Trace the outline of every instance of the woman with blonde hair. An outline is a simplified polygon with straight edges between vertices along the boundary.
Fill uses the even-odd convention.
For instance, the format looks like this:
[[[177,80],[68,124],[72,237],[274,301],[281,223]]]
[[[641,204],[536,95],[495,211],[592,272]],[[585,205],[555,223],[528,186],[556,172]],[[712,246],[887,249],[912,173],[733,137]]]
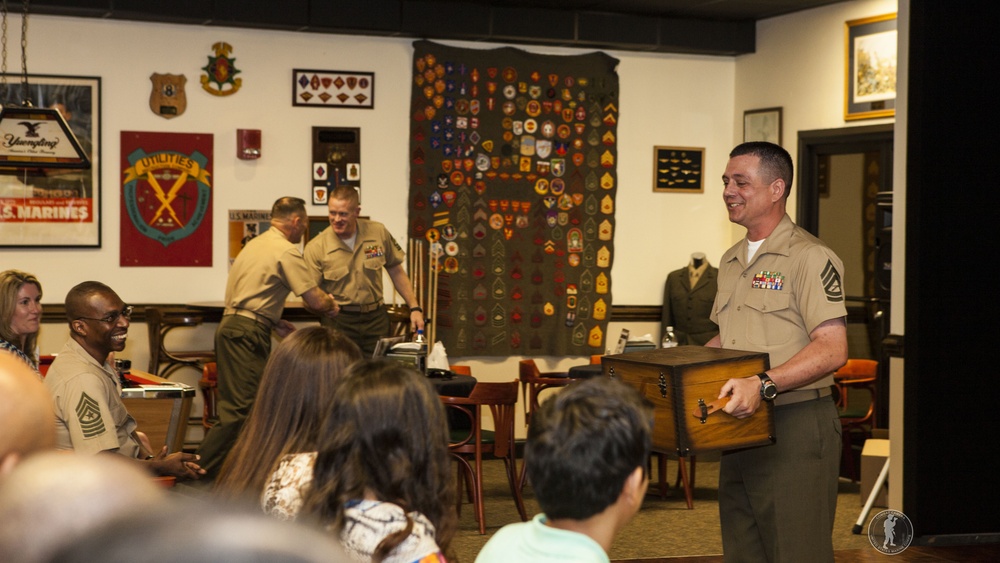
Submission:
[[[303,515],[316,520],[340,538],[352,560],[392,563],[434,562],[443,561],[456,527],[454,478],[449,470],[447,423],[439,397],[424,376],[398,363],[374,361],[356,364],[343,379],[335,394],[333,407],[327,415],[313,476],[313,483],[303,508]]]
[[[335,388],[348,367],[363,357],[357,345],[340,333],[328,328],[318,326],[296,330],[275,348],[266,364],[256,401],[235,445],[223,464],[215,489],[230,498],[250,498],[261,503],[268,513],[274,508],[296,511],[301,499],[299,487],[288,487],[280,498],[265,494],[265,486],[280,460],[286,455],[316,451],[322,431],[322,420],[331,407]]]
[[[42,290],[40,282],[34,275],[16,270],[7,270],[0,273],[0,349],[12,353],[38,372],[37,335],[39,331],[42,314],[41,298]]]

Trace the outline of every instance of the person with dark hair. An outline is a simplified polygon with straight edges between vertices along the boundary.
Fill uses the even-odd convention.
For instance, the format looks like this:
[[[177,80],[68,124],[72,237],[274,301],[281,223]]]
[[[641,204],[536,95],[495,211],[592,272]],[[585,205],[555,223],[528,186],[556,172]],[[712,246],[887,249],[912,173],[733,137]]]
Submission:
[[[101,282],[87,281],[74,286],[66,296],[65,308],[70,330],[70,338],[58,354],[48,371],[44,384],[51,394],[55,410],[56,448],[85,454],[116,453],[139,462],[158,475],[168,475],[183,479],[197,479],[204,472],[196,463],[197,455],[179,452],[168,455],[165,445],[154,455],[140,437],[135,419],[128,413],[121,397],[122,390],[118,372],[113,366],[113,352],[124,350],[133,307],[125,304],[111,288]]]
[[[599,377],[573,384],[542,404],[532,417],[525,452],[526,471],[543,513],[535,516],[531,521],[504,526],[487,543],[477,557],[477,563],[522,562],[609,562],[608,551],[615,536],[639,509],[650,481],[646,473],[652,438],[652,405],[633,388],[615,380]]]
[[[747,236],[722,255],[718,279],[719,291],[711,314],[721,333],[705,345],[769,353],[769,369],[757,375],[730,379],[721,388],[719,398],[730,397],[723,410],[739,419],[751,416],[766,401],[773,401],[776,444],[724,452],[720,466],[719,501],[724,557],[726,562],[747,561],[795,562],[806,561],[833,561],[832,533],[836,509],[841,442],[839,417],[831,397],[832,373],[847,361],[846,312],[842,282],[843,262],[823,242],[792,222],[785,210],[794,168],[788,151],[769,142],[744,143],[732,150],[723,178],[723,195],[730,221],[747,228]]]
[[[309,327],[296,331],[277,346],[268,361],[263,374],[258,398],[237,441],[222,467],[215,489],[224,495],[236,498],[244,497],[262,505],[265,512],[293,518],[301,506],[304,486],[311,478],[315,455],[321,436],[323,418],[330,409],[337,384],[350,365],[361,359],[361,350],[344,335],[326,327]],[[279,463],[301,468],[301,472],[292,475],[278,483],[270,479]]]
[[[454,480],[447,450],[448,430],[443,407],[437,394],[425,377],[401,364],[383,361],[364,361],[353,365],[334,394],[334,400],[324,423],[323,438],[316,456],[313,480],[300,517],[318,522],[340,538],[352,560],[393,563],[443,561],[456,527]]]
[[[23,361],[38,373],[37,337],[40,327],[42,312],[41,300],[42,288],[38,279],[33,275],[16,270],[8,270],[0,273],[0,351],[8,351]]]
[[[281,318],[289,292],[302,298],[307,309],[321,315],[334,317],[340,310],[333,297],[321,291],[307,269],[298,245],[309,224],[304,199],[283,196],[275,202],[271,211],[271,229],[247,242],[230,268],[225,295],[225,309],[215,335],[218,382],[218,421],[207,433],[197,452],[203,457],[207,480],[214,480],[238,436],[256,398],[261,377],[271,349],[271,331],[283,337],[295,330],[294,324]]]
[[[359,219],[360,209],[358,192],[350,186],[340,186],[329,193],[328,202],[330,226],[307,243],[304,254],[312,276],[324,291],[334,296],[340,305],[341,315],[335,318],[321,318],[320,322],[344,333],[358,344],[367,357],[372,356],[379,338],[388,336],[390,328],[388,313],[383,306],[383,269],[388,273],[396,290],[409,308],[411,325],[415,329],[422,329],[424,325],[423,313],[403,265],[405,253],[383,224],[371,220]]]

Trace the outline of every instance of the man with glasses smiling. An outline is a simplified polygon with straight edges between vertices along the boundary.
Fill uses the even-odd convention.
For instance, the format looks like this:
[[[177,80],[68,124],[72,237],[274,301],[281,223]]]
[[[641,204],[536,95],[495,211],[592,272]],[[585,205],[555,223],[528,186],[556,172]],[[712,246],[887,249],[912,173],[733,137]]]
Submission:
[[[154,455],[139,440],[135,420],[127,411],[121,399],[121,387],[111,354],[124,349],[133,308],[125,304],[111,288],[99,282],[89,281],[77,285],[67,294],[65,307],[70,329],[70,339],[56,357],[45,379],[45,384],[53,398],[56,416],[56,448],[87,454],[106,452],[116,453],[141,462],[155,474],[175,476],[180,479],[197,479],[204,472],[197,464],[198,456],[179,452],[167,455],[165,446]]]

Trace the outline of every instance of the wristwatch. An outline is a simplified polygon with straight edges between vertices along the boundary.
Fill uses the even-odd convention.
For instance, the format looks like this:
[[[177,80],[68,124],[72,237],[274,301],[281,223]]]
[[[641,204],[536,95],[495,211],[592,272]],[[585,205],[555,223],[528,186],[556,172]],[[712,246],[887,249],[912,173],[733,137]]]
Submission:
[[[778,392],[776,385],[766,372],[762,372],[756,375],[761,379],[761,386],[760,395],[763,400],[768,401],[772,401],[777,396]]]

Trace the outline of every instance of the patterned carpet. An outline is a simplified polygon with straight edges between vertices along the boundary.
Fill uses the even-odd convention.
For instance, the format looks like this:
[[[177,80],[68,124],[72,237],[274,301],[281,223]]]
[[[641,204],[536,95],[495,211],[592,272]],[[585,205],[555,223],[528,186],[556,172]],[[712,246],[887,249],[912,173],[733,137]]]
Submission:
[[[610,554],[611,560],[709,555],[718,555],[722,553],[717,500],[718,460],[702,456],[696,465],[696,476],[693,510],[687,509],[682,490],[670,487],[669,496],[663,500],[654,494],[648,495],[642,509],[618,537]],[[479,535],[472,505],[466,502],[462,507],[459,530],[452,543],[461,563],[472,563],[477,553],[493,533],[503,525],[518,521],[517,511],[505,477],[502,461],[485,462],[484,488],[487,535]],[[866,535],[854,535],[851,531],[861,512],[862,504],[858,485],[842,479],[834,535],[834,550],[867,550],[882,556],[872,548]],[[540,511],[531,489],[528,485],[523,494],[529,517]],[[669,461],[668,475],[671,486],[677,470],[676,461]],[[874,508],[868,519],[881,509]]]

